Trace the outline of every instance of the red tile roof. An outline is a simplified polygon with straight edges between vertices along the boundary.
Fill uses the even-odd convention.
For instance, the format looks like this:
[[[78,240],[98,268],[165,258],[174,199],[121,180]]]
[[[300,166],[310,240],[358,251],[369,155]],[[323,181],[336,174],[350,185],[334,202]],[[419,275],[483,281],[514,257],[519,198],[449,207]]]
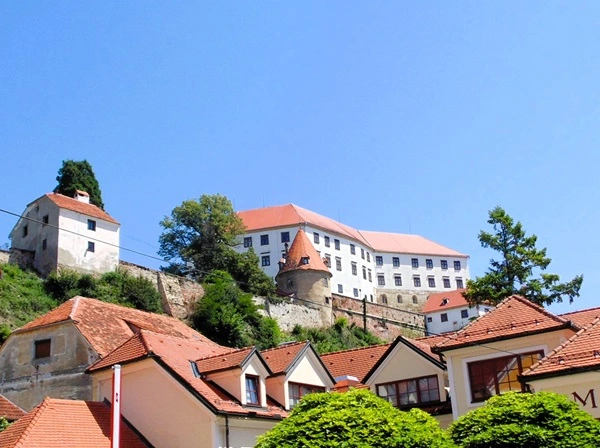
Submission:
[[[17,420],[22,417],[27,413],[18,406],[13,403],[2,395],[0,395],[0,417],[4,417],[9,421],[13,421]]]
[[[380,252],[410,254],[417,254],[437,256],[464,257],[468,257],[466,255],[438,244],[421,236],[384,232],[364,231],[360,232],[367,242],[369,246],[375,251]]]
[[[193,390],[201,397],[201,401],[215,411],[248,416],[250,412],[256,412],[257,417],[274,418],[282,418],[288,415],[284,410],[276,406],[268,406],[264,408],[247,408],[209,380],[195,374],[191,364],[196,360],[240,351],[234,349],[208,344],[199,340],[184,339],[163,334],[157,334],[150,331],[143,330],[131,338],[132,340],[118,348],[104,359],[97,362],[88,369],[92,373],[116,363],[122,364],[131,361],[151,357],[159,360],[168,366],[177,379]]]
[[[389,348],[391,343],[366,347],[349,350],[339,351],[321,355],[321,359],[332,375],[336,379],[347,375],[355,377],[361,381]]]
[[[49,193],[44,196],[51,200],[56,205],[61,208],[80,213],[92,217],[116,224],[120,224],[116,220],[103,210],[92,204],[86,203],[73,198],[56,193]]]
[[[230,351],[220,354],[201,358],[196,361],[196,365],[200,374],[207,374],[230,369],[241,367],[246,359],[255,351],[255,347],[248,347],[237,350]]]
[[[461,307],[469,307],[468,301],[463,297],[462,293],[464,289],[450,291],[430,294],[424,306],[422,311],[424,314],[434,312]]]
[[[574,322],[578,327],[583,328],[591,324],[596,318],[600,316],[600,307],[593,308],[577,311],[566,313],[559,315],[561,317],[566,320],[570,320]]]
[[[67,447],[90,448],[110,448],[111,422],[111,409],[107,404],[99,402],[88,402],[76,400],[63,400],[46,398],[41,404],[0,434],[0,445],[4,448],[63,448]],[[147,446],[122,419],[121,421],[121,446],[129,448],[143,448]]]
[[[303,229],[299,229],[290,248],[289,248],[284,266],[280,269],[279,273],[287,272],[297,270],[310,270],[323,271],[329,273],[331,273],[312,244],[308,239],[304,230]],[[303,260],[307,260],[307,262],[303,262]]]
[[[165,315],[156,314],[108,303],[93,299],[78,296],[69,300],[48,313],[36,319],[15,331],[17,333],[28,331],[43,326],[63,322],[73,322],[82,334],[101,357],[105,356],[111,351],[125,342],[139,329],[146,329],[158,333],[171,335],[200,341],[210,345],[219,346],[178,319]]]
[[[564,343],[555,349],[540,361],[524,372],[522,376],[527,379],[544,376],[554,376],[570,374],[579,371],[593,370],[596,371],[600,365],[600,317],[594,320],[591,324],[577,333]]]
[[[261,355],[265,361],[266,361],[274,375],[285,373],[296,359],[299,354],[310,344],[306,341],[304,342],[296,342],[261,351]]]
[[[570,327],[570,322],[547,311],[541,307],[520,296],[510,296],[486,314],[480,317],[434,347],[435,352],[442,352],[448,350],[481,343],[524,336],[530,334],[556,330]]]

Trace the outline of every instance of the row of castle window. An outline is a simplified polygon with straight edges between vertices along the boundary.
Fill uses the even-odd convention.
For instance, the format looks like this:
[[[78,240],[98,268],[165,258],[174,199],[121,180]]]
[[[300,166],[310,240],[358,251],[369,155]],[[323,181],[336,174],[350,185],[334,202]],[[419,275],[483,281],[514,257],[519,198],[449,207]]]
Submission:
[[[461,271],[461,262],[462,261],[458,260],[453,261],[454,271]],[[419,258],[411,258],[411,266],[414,268],[419,268]],[[392,257],[392,263],[393,267],[400,267],[400,261],[399,257]],[[448,269],[448,260],[440,260],[440,266],[443,271]],[[433,269],[433,259],[426,259],[425,264],[427,269]],[[383,266],[383,256],[376,256],[376,266]]]

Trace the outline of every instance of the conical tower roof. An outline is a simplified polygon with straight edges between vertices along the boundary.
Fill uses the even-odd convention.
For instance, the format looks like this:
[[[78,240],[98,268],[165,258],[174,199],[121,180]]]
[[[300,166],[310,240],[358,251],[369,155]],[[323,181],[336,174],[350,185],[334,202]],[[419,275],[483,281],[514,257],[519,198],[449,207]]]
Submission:
[[[314,247],[311,243],[303,229],[299,229],[288,251],[285,263],[280,269],[278,275],[282,273],[297,270],[307,270],[322,271],[331,274],[328,268]]]

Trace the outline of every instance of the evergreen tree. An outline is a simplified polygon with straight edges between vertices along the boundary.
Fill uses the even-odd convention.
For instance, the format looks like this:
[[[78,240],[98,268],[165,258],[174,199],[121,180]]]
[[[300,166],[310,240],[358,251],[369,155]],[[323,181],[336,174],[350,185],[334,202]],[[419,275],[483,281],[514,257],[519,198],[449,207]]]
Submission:
[[[58,171],[58,175],[56,179],[58,183],[54,190],[55,193],[59,193],[70,197],[74,197],[76,190],[81,190],[87,192],[90,196],[90,203],[95,205],[104,210],[104,204],[102,198],[100,187],[90,163],[86,160],[81,161],[65,160],[62,166]]]

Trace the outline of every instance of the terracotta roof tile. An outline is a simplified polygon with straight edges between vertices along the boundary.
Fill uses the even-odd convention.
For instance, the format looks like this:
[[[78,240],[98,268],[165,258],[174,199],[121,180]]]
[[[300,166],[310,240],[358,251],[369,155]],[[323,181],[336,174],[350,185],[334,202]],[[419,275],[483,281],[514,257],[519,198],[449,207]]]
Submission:
[[[242,364],[255,349],[254,347],[248,347],[237,350],[229,351],[225,353],[215,355],[202,358],[197,360],[196,363],[198,370],[201,374],[207,374],[229,369],[241,367]]]
[[[369,245],[374,251],[379,252],[411,254],[416,254],[442,256],[467,257],[467,255],[441,245],[418,235],[410,235],[385,232],[361,231],[360,232]]]
[[[47,398],[41,404],[0,434],[0,445],[4,448],[60,448],[69,447],[92,448],[110,448],[111,420],[111,409],[107,404],[98,402],[88,402],[76,400],[63,400]],[[121,428],[121,446],[131,448],[142,448],[147,446],[122,419]]]
[[[2,395],[0,395],[0,417],[4,417],[9,421],[13,421],[17,420],[22,417],[27,413],[18,406],[13,403]]]
[[[469,304],[462,294],[465,289],[459,289],[457,290],[430,294],[423,308],[422,312],[426,314],[427,313],[462,307],[469,307]]]
[[[594,320],[591,324],[577,333],[565,342],[551,352],[545,357],[522,374],[523,377],[528,378],[539,376],[546,376],[563,375],[582,370],[596,370],[600,364],[600,317]]]
[[[288,369],[295,360],[298,355],[309,343],[305,341],[306,342],[299,342],[286,344],[281,346],[261,351],[261,354],[269,366],[273,373],[275,375],[287,372]]]
[[[334,378],[338,378],[346,375],[355,376],[360,382],[364,378],[385,352],[387,351],[391,344],[385,344],[365,347],[349,350],[339,351],[321,355],[324,364],[329,370]]]
[[[600,316],[600,307],[595,307],[597,308],[592,308],[583,310],[566,313],[559,315],[561,317],[566,320],[570,320],[574,322],[578,327],[583,328],[591,324],[596,318]]]
[[[73,198],[56,193],[49,193],[44,196],[51,200],[55,204],[59,207],[65,209],[90,216],[99,219],[116,224],[120,224],[116,220],[103,210],[96,206],[95,205],[86,203]]]
[[[539,306],[520,296],[511,296],[504,300],[493,309],[458,331],[452,336],[443,340],[433,350],[437,352],[490,341],[524,336],[524,335],[568,327],[568,321],[549,312]]]
[[[299,229],[295,238],[288,252],[284,266],[280,270],[278,274],[295,270],[312,270],[330,272],[328,268],[323,261],[314,247],[310,242],[303,229]]]
[[[210,345],[219,346],[178,319],[165,315],[156,314],[78,296],[65,302],[57,308],[27,324],[15,332],[21,332],[28,331],[41,326],[62,322],[72,321],[101,357],[106,355],[129,339],[139,329],[151,330],[156,333],[166,334],[189,339],[198,340]]]

